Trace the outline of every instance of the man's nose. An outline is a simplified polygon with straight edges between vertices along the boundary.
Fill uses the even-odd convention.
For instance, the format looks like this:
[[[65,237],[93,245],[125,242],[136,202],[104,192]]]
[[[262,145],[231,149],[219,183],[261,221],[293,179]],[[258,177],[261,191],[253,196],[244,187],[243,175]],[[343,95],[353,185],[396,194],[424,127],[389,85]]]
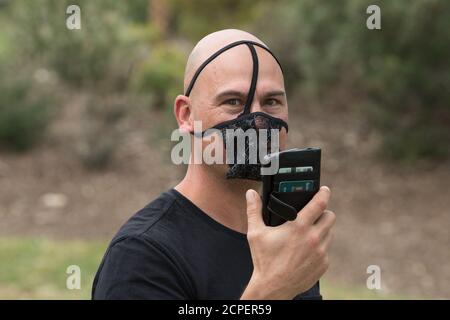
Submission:
[[[261,112],[263,111],[261,106],[258,100],[254,98],[252,103],[250,107],[250,111],[251,113],[256,112]]]

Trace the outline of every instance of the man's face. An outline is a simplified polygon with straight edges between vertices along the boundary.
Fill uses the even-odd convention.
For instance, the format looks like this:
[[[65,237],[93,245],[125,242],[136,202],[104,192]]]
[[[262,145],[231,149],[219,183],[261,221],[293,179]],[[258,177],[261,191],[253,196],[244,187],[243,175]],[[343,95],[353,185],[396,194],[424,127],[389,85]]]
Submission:
[[[219,123],[236,118],[243,110],[251,82],[253,66],[251,55],[247,46],[238,46],[223,53],[210,63],[206,67],[201,73],[190,96],[193,120],[202,120],[203,131]],[[250,112],[264,112],[272,116],[288,122],[288,108],[284,85],[283,75],[279,66],[273,57],[263,49],[256,47],[259,61],[259,72],[256,89]],[[280,133],[280,149],[284,149],[286,140],[286,130],[282,129]]]

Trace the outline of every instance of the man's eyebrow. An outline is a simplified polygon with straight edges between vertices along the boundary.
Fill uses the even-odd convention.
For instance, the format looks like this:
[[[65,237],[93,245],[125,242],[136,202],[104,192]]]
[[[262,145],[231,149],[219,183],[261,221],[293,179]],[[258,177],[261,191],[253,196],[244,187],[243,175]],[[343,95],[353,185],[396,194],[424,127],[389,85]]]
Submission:
[[[228,97],[234,97],[245,98],[247,94],[247,93],[242,92],[237,90],[226,90],[224,91],[219,93],[215,96],[215,100],[218,101]],[[281,90],[273,90],[265,93],[264,94],[264,98],[279,96],[285,96],[285,91]]]
[[[285,91],[281,90],[275,90],[267,92],[264,95],[264,97],[282,96],[285,96]]]
[[[234,96],[234,97],[245,98],[246,95],[247,94],[237,90],[226,90],[219,93],[215,96],[215,100],[219,101],[227,97]]]

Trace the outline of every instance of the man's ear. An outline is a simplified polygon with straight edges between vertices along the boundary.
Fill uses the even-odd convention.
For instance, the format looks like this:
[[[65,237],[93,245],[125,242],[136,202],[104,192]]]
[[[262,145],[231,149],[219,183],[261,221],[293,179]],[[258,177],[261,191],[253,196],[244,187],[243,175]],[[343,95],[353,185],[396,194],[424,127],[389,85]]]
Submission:
[[[178,95],[174,102],[174,114],[178,124],[180,131],[185,132],[194,132],[192,117],[191,119],[191,105],[189,97],[182,95]]]

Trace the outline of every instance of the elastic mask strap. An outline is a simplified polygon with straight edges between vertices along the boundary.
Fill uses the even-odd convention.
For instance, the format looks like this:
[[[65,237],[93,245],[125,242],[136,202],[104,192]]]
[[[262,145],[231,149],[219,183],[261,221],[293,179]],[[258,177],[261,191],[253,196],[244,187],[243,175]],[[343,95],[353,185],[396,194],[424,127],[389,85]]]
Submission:
[[[248,48],[249,47],[252,57],[253,65],[253,69],[251,83],[244,108],[243,112],[238,116],[240,116],[251,113],[250,112],[251,106],[254,96],[256,88],[258,76],[259,68],[259,63],[257,54],[255,49],[253,45],[248,43],[247,44]]]
[[[252,44],[253,46],[257,46],[265,50],[271,54],[276,61],[280,67],[281,70],[283,71],[280,63],[273,53],[266,47],[263,45],[259,43],[253,41],[245,40],[240,40],[242,41],[237,41],[230,44],[217,51],[201,64],[199,68],[198,68],[190,82],[190,83],[185,93],[186,96],[189,96],[197,79],[201,72],[208,64],[225,51],[242,44],[248,44],[246,45]]]

